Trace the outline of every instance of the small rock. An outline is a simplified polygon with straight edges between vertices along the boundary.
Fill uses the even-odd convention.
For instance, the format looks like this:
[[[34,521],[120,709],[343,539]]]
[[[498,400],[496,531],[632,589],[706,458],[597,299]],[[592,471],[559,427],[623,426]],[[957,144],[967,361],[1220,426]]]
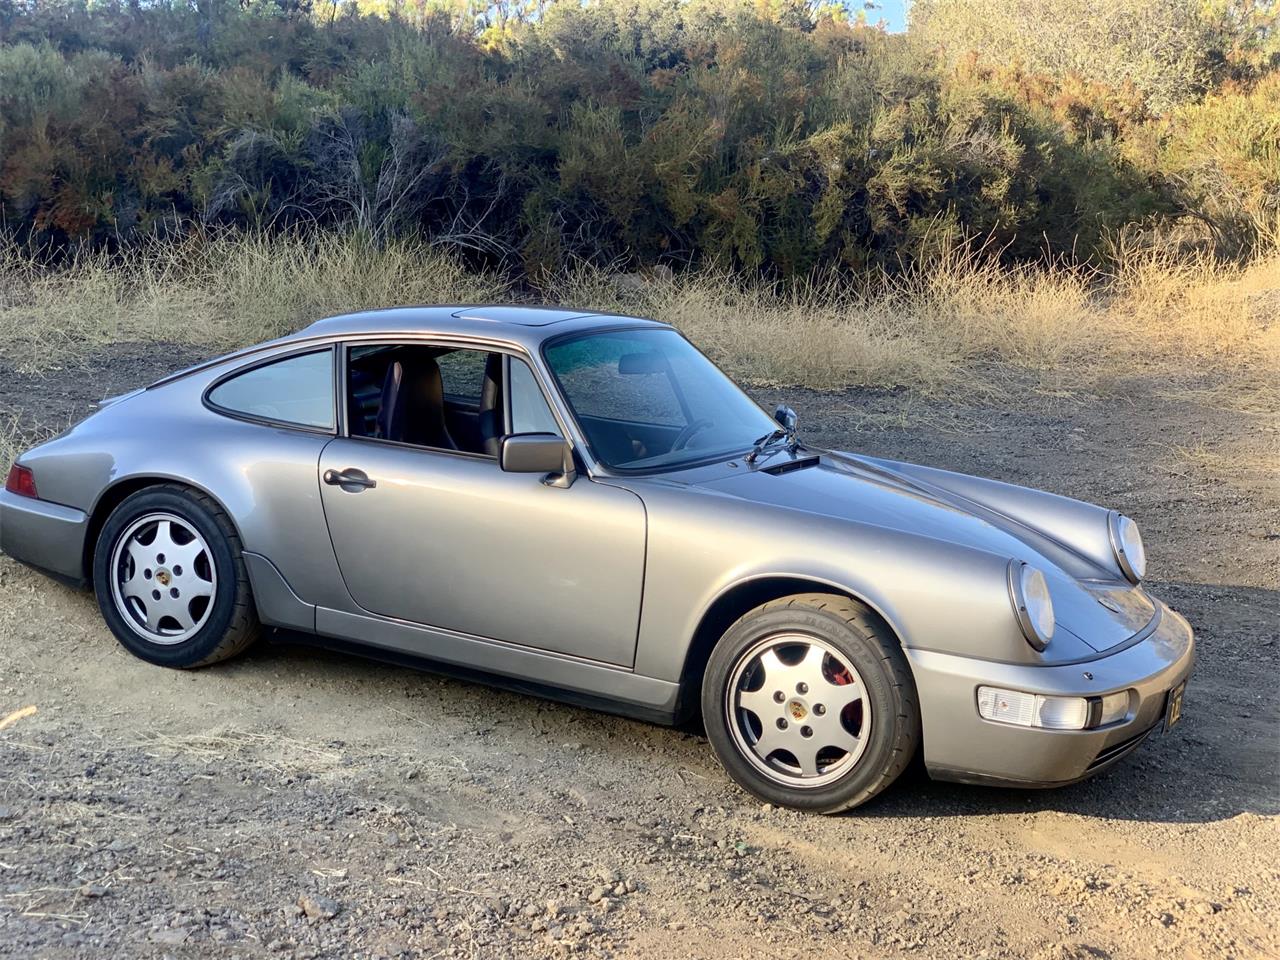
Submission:
[[[619,882],[613,886],[612,891],[613,896],[618,897],[624,896],[628,891],[625,883]]]
[[[318,895],[303,894],[298,901],[298,906],[309,919],[316,920],[327,920],[336,916],[341,909],[341,905],[332,899]]]
[[[189,930],[185,928],[170,928],[154,931],[149,935],[152,942],[169,945],[180,945],[186,942],[189,936]]]
[[[0,821],[3,821],[15,818],[17,815],[16,811],[12,808],[7,806],[0,806]]]
[[[83,885],[79,890],[79,894],[83,897],[88,898],[99,898],[107,895],[109,889],[101,884],[93,883]]]
[[[589,892],[587,899],[589,903],[596,903],[606,896],[607,891],[604,886],[597,885]]]

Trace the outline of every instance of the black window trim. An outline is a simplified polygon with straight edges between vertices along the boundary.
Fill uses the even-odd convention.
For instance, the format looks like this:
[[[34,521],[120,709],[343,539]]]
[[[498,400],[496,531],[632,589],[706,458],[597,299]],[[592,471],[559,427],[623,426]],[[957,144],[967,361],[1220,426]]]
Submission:
[[[202,405],[215,414],[239,421],[301,432],[321,436],[338,436],[341,415],[339,407],[340,396],[336,395],[338,384],[337,353],[335,342],[330,341],[319,345],[312,343],[300,348],[268,356],[235,368],[219,376],[204,389],[201,397]],[[232,409],[215,402],[210,398],[213,391],[229,381],[258,369],[302,356],[322,353],[328,351],[331,355],[331,390],[335,391],[332,417],[329,426],[324,427],[258,415]]]

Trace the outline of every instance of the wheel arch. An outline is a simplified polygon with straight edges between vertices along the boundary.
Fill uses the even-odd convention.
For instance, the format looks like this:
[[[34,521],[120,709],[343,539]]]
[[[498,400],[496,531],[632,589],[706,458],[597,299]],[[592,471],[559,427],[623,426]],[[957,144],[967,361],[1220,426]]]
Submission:
[[[93,584],[93,561],[100,534],[112,512],[130,496],[151,487],[168,486],[180,486],[197,492],[212,499],[229,519],[238,536],[242,536],[239,526],[220,498],[206,488],[186,478],[154,474],[120,478],[104,489],[89,511],[82,560],[85,582]]]
[[[765,603],[795,594],[816,593],[844,597],[867,608],[905,648],[901,632],[877,605],[859,592],[837,582],[814,576],[787,574],[752,575],[725,588],[706,608],[689,642],[679,680],[680,691],[676,711],[676,722],[686,722],[698,714],[702,679],[712,649],[727,629],[746,613]]]

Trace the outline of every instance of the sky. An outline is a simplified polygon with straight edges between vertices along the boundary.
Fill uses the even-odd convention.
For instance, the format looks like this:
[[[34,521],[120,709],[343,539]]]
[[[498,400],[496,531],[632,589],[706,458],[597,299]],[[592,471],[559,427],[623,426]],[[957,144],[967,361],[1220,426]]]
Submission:
[[[878,9],[867,11],[867,18],[869,22],[874,23],[878,20],[882,19],[887,22],[888,28],[891,32],[899,32],[906,29],[906,9],[910,0],[878,0]]]

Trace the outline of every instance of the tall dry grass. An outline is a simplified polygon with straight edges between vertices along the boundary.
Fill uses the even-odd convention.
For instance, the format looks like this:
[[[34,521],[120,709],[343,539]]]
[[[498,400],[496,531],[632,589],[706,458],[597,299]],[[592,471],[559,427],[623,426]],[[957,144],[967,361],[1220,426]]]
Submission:
[[[285,333],[322,316],[348,310],[408,303],[544,300],[655,317],[680,327],[745,383],[835,389],[856,385],[905,386],[924,391],[991,389],[993,368],[1052,370],[1086,384],[1094,378],[1215,373],[1264,388],[1280,384],[1280,251],[1242,267],[1142,250],[1122,251],[1111,274],[1035,267],[1005,268],[978,254],[956,251],[938,261],[862,286],[825,278],[783,288],[716,273],[638,278],[582,267],[548,281],[538,296],[518,292],[498,275],[469,272],[450,256],[429,246],[403,241],[376,250],[354,237],[324,234],[301,238],[251,236],[195,237],[176,244],[154,244],[126,255],[88,254],[50,272],[17,247],[0,245],[0,359],[32,372],[117,341],[169,341],[222,351]]]

